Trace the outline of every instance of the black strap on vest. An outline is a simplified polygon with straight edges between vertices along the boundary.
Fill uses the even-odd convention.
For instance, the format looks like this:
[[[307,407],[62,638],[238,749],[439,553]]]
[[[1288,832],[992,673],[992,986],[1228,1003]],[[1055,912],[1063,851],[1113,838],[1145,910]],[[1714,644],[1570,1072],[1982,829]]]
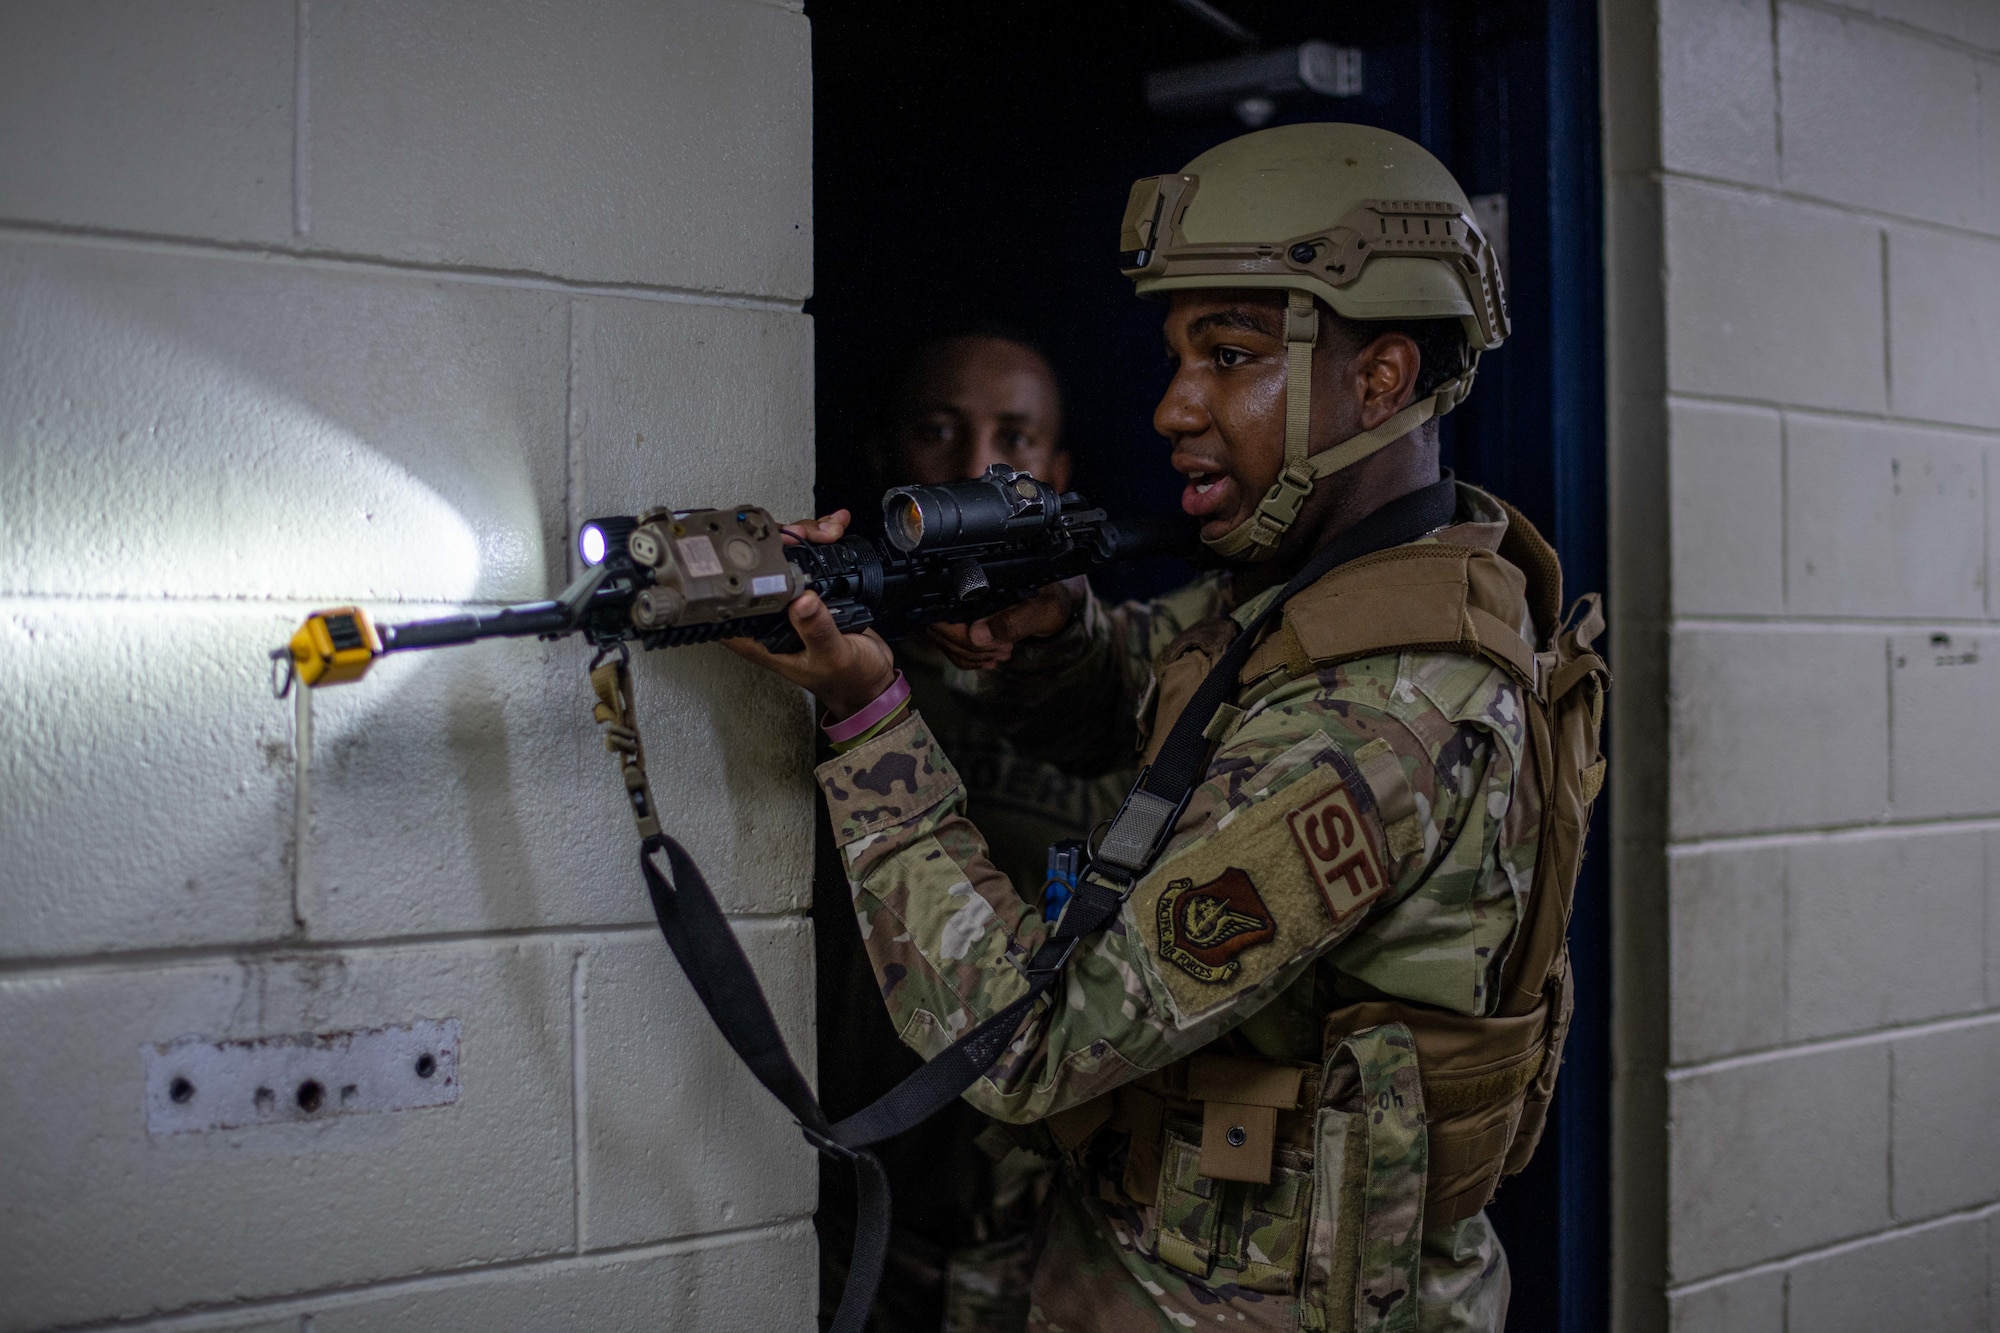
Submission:
[[[1347,561],[1413,540],[1451,521],[1456,505],[1455,483],[1447,478],[1385,505],[1316,553],[1251,625],[1235,639],[1198,688],[1152,764],[1143,770],[1092,861],[1093,878],[1082,877],[1055,928],[1023,967],[1029,983],[1026,992],[862,1110],[836,1123],[828,1121],[807,1080],[792,1060],[762,989],[706,879],[682,846],[663,833],[644,837],[639,861],[662,933],[716,1028],[761,1084],[791,1112],[808,1142],[822,1154],[849,1161],[857,1176],[858,1216],[848,1281],[833,1322],[833,1333],[862,1333],[885,1261],[890,1225],[890,1196],[884,1171],[868,1147],[912,1129],[956,1099],[992,1067],[1041,998],[1058,982],[1078,944],[1110,923],[1205,772],[1209,742],[1204,733],[1220,705],[1233,694],[1237,676],[1261,632],[1290,597]],[[1110,846],[1134,849],[1099,861]],[[655,853],[666,855],[669,874],[662,874]]]
[[[1448,474],[1438,482],[1380,507],[1314,554],[1249,626],[1237,635],[1195,691],[1150,765],[1143,769],[1107,832],[1092,852],[1092,869],[1129,886],[1143,873],[1172,830],[1189,797],[1204,775],[1211,743],[1206,731],[1219,708],[1234,694],[1241,669],[1257,645],[1262,630],[1279,616],[1289,599],[1336,568],[1362,556],[1407,543],[1453,520],[1457,503],[1455,478]]]

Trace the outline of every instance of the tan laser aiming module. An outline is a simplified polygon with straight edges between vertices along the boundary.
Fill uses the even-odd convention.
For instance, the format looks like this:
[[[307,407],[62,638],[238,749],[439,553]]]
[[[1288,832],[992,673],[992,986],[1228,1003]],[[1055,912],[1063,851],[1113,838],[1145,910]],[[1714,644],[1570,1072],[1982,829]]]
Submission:
[[[741,619],[747,616],[778,613],[810,584],[806,573],[786,559],[779,525],[762,508],[746,507],[732,510],[706,509],[683,511],[656,509],[640,515],[625,544],[635,564],[652,570],[652,584],[637,595],[631,615],[634,626],[647,631]]]

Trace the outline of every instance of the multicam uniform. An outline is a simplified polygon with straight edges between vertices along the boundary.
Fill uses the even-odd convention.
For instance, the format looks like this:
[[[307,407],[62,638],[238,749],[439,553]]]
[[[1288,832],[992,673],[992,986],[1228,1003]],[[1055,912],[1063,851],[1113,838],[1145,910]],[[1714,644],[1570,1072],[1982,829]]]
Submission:
[[[1095,825],[1115,814],[1135,773],[1130,746],[1096,753],[1096,763],[1054,764],[1038,749],[1030,753],[1033,735],[1011,737],[997,728],[988,712],[966,698],[979,675],[955,669],[920,638],[897,645],[897,658],[912,690],[912,705],[922,711],[937,742],[952,755],[968,797],[969,809],[988,841],[989,857],[1027,899],[1039,901],[1049,845],[1062,838],[1085,836]]]
[[[1031,903],[1039,899],[1050,843],[1083,835],[1115,813],[1134,774],[1129,764],[1109,772],[1071,773],[1014,745],[970,707],[954,687],[968,678],[919,638],[898,646],[898,660],[935,741],[950,750],[961,778],[968,810],[978,818],[990,859]],[[1051,1184],[1051,1164],[1042,1156],[1022,1148],[972,1108],[962,1104],[950,1111],[954,1157],[947,1170],[965,1224],[962,1244],[943,1253],[896,1230],[890,1244],[901,1272],[925,1266],[922,1285],[944,1291],[942,1333],[1019,1333],[1026,1323],[1036,1246],[1035,1228]],[[853,964],[861,975],[849,993],[875,989],[865,959],[855,954]],[[903,1324],[894,1313],[878,1308],[876,1322],[886,1328]],[[935,1318],[908,1326],[940,1332]],[[947,1166],[933,1158],[925,1164],[932,1173]],[[1129,759],[1129,747],[1114,753]]]
[[[1533,876],[1541,812],[1518,682],[1482,656],[1410,649],[1314,666],[1297,648],[1313,638],[1309,588],[1244,668],[1235,717],[1164,851],[1109,929],[1077,953],[1061,992],[966,1098],[1000,1120],[1045,1121],[1066,1162],[1034,1286],[1030,1328],[1098,1333],[1194,1327],[1214,1320],[1260,1328],[1498,1329],[1508,1297],[1505,1258],[1482,1212],[1424,1228],[1425,1099],[1407,1027],[1338,1022],[1384,1000],[1403,1000],[1445,1016],[1488,1016]],[[1026,893],[998,870],[965,811],[965,784],[920,712],[819,770],[849,875],[859,926],[895,1028],[927,1058],[1025,991],[1021,965],[1048,933]],[[1123,728],[1159,737],[1234,627],[1254,619],[1262,598],[1235,608],[1218,576],[1154,604],[1087,610],[1062,636],[1017,650],[1017,668],[988,678],[1056,749],[1086,754]],[[1428,541],[1497,553],[1510,520],[1490,497],[1461,486],[1458,520]],[[1527,626],[1521,576],[1512,572],[1510,624]]]

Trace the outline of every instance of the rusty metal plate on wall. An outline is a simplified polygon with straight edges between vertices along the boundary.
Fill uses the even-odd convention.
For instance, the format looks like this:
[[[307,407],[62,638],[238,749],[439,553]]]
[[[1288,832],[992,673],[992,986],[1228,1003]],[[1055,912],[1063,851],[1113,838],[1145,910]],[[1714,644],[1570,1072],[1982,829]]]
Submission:
[[[419,1020],[407,1026],[334,1033],[286,1035],[244,1040],[220,1040],[195,1036],[143,1047],[146,1078],[145,1105],[148,1134],[158,1136],[444,1106],[458,1102],[459,1020]]]

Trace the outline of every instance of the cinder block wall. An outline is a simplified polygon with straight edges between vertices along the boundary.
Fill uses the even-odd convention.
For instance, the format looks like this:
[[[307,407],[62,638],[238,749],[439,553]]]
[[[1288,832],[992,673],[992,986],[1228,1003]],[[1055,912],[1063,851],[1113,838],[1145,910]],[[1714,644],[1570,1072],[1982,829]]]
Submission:
[[[1605,0],[1617,700],[1618,1327],[1707,1333],[1991,1330],[2000,1322],[2000,863],[2000,435],[2000,7],[1986,0]]]
[[[650,922],[620,784],[591,724],[582,645],[499,642],[384,663],[366,682],[317,697],[306,746],[292,704],[271,699],[265,655],[306,609],[356,600],[389,620],[546,595],[567,581],[578,520],[658,504],[754,502],[803,513],[812,472],[810,82],[807,23],[796,4],[345,0],[15,0],[0,18],[0,1328],[374,1329],[805,1328],[814,1305],[813,1164],[794,1131],[713,1034]],[[802,1055],[810,1056],[808,715],[800,697],[713,647],[642,661],[637,681],[665,820],[711,871]],[[455,1018],[462,1032],[456,1105],[195,1133],[149,1136],[142,1052],[158,1043],[358,1031]]]

